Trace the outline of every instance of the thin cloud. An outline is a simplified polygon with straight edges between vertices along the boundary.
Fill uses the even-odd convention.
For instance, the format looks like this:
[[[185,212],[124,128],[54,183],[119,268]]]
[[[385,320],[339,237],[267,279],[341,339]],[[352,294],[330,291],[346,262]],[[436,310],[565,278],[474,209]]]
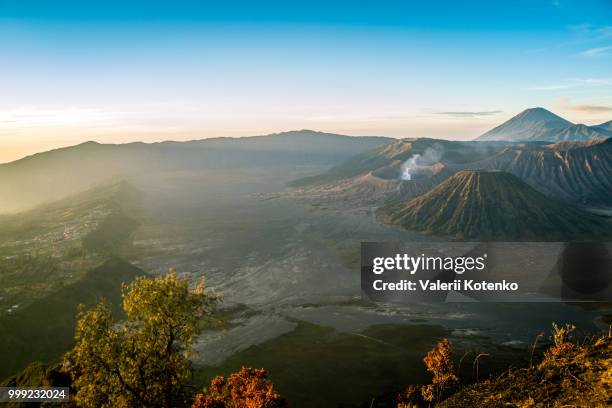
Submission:
[[[603,47],[598,47],[589,49],[584,51],[580,53],[581,56],[590,57],[597,57],[601,56],[608,55],[610,50],[612,50],[612,46],[605,46]]]
[[[564,90],[574,88],[600,86],[612,86],[612,79],[602,78],[569,78],[564,80],[559,83],[543,85],[538,85],[525,88],[526,90],[531,91],[551,91]]]
[[[612,106],[608,105],[608,101],[600,101],[605,104],[573,103],[571,99],[565,98],[558,98],[556,101],[556,106],[562,110],[575,112],[577,113],[590,115],[605,114],[612,112]]]
[[[526,90],[531,91],[551,91],[562,90],[574,87],[577,86],[574,84],[553,84],[549,85],[533,86],[526,88]]]
[[[612,36],[612,26],[608,25],[604,26],[595,26],[586,22],[585,24],[571,25],[566,28],[570,38],[565,41],[562,41],[554,45],[540,48],[527,50],[526,53],[540,53],[552,50],[556,50],[570,47],[583,46],[587,44],[594,44],[600,42],[608,41]],[[577,54],[582,56],[582,53]]]
[[[571,78],[567,80],[574,82],[578,84],[604,86],[608,85],[612,85],[612,79],[598,78]]]
[[[489,116],[499,114],[504,112],[500,110],[494,110],[492,111],[452,111],[436,112],[436,114],[441,115],[453,117],[478,117]]]
[[[590,105],[570,105],[565,107],[568,109],[576,112],[583,113],[603,113],[612,112],[612,106]]]
[[[568,27],[571,32],[578,36],[574,41],[574,43],[582,43],[605,40],[612,37],[612,26],[594,26],[591,24],[581,24]]]

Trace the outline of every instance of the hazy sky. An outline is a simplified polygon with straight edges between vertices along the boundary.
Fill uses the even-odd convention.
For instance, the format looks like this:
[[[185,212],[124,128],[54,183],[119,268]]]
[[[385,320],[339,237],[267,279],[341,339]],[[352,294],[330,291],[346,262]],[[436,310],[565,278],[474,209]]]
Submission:
[[[591,124],[612,120],[612,1],[486,1],[476,2],[442,1],[214,1],[55,1],[0,0],[0,163],[36,152],[89,140],[108,142],[148,141],[262,134],[304,128],[358,135],[427,136],[469,140],[528,107],[543,106],[575,122]]]

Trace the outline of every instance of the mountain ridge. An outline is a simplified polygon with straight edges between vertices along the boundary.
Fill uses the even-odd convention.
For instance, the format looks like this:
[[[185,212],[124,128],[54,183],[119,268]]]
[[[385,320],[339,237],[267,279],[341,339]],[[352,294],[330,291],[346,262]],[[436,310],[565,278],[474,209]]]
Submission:
[[[499,170],[511,173],[546,195],[585,206],[612,206],[612,179],[610,175],[612,171],[612,139],[606,138],[584,141],[567,141],[550,144],[532,142],[528,143],[510,145],[496,154],[483,160],[472,163],[468,168],[473,169],[480,168],[494,170]]]
[[[153,174],[164,175],[180,173],[200,174],[229,171],[247,171],[254,168],[285,169],[300,166],[331,166],[362,152],[375,148],[394,139],[382,137],[348,136],[312,131],[294,131],[292,132],[255,137],[203,139],[199,141],[146,143],[136,142],[125,144],[104,144],[92,141],[29,156],[13,162],[0,165],[0,213],[8,213],[22,210],[47,201],[53,201],[118,177],[130,181],[134,178],[154,178]]]
[[[515,240],[533,239],[538,240],[566,240],[610,236],[610,230],[599,217],[586,213],[557,201],[551,200],[512,174],[500,171],[472,170],[461,170],[425,194],[406,201],[400,201],[383,207],[377,212],[385,222],[421,232],[451,236],[462,239]]]
[[[612,136],[612,121],[590,126],[583,124],[575,124],[563,118],[544,108],[538,107],[527,109],[523,111],[506,121],[481,135],[474,140],[479,141],[491,141],[495,140],[500,141],[520,142],[527,141],[545,141],[549,142],[568,141],[579,141],[602,137],[608,137]]]
[[[174,140],[168,140],[153,142],[136,141],[124,143],[104,143],[93,140],[86,141],[76,144],[52,149],[31,154],[9,162],[0,163],[0,169],[4,166],[35,158],[52,153],[59,153],[76,149],[91,148],[114,147],[118,148],[123,147],[127,148],[134,147],[145,147],[152,148],[168,146],[179,146],[188,147],[192,145],[200,145],[213,144],[221,142],[259,141],[267,139],[270,140],[281,138],[318,137],[340,140],[347,140],[354,139],[355,141],[364,142],[368,141],[373,142],[379,141],[384,142],[395,140],[395,138],[384,136],[356,136],[305,129],[293,130],[260,135],[228,137],[223,136],[207,138],[178,141]]]
[[[536,139],[534,135],[533,140],[538,140],[554,142],[567,141],[586,141],[603,137],[607,137],[606,132],[597,130],[596,127],[592,127],[582,124],[576,124],[560,129],[552,129],[542,133]]]
[[[494,140],[509,141],[530,140],[534,136],[549,130],[567,127],[573,125],[573,123],[541,107],[527,109],[478,137],[476,141],[489,141]]]

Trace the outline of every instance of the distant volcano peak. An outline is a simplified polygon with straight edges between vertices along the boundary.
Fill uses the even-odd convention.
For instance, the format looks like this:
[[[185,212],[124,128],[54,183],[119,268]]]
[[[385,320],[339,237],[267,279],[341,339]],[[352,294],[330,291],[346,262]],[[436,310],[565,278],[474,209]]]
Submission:
[[[480,141],[489,141],[493,140],[514,141],[539,140],[539,138],[543,133],[557,129],[566,128],[574,124],[542,107],[527,109],[505,122],[477,138]]]
[[[517,115],[515,117],[529,117],[534,119],[555,120],[564,120],[564,119],[550,111],[542,107],[535,107],[526,109]]]

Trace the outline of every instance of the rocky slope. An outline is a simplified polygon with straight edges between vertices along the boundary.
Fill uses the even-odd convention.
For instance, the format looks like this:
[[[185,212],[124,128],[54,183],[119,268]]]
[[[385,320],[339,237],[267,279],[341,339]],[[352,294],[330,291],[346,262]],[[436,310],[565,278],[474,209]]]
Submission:
[[[423,232],[450,236],[463,239],[500,240],[563,240],[610,236],[611,228],[598,217],[585,213],[567,205],[549,199],[510,173],[496,171],[467,170],[461,171],[428,192],[413,199],[400,201],[383,207],[378,211],[383,221]]]
[[[546,195],[588,206],[612,206],[612,139],[595,139],[587,142],[565,142],[554,144],[518,144],[507,147],[495,155],[484,160],[473,163],[466,167],[473,169],[479,168],[509,172],[515,175]]]
[[[400,180],[402,165],[413,158],[419,157],[420,166],[430,166],[440,163],[447,165],[461,166],[467,163],[480,160],[492,155],[509,144],[502,142],[489,142],[485,143],[453,141],[427,138],[407,138],[390,142],[360,154],[332,168],[327,173],[297,180],[291,184],[295,187],[301,187],[314,186],[341,181],[354,177],[371,173],[377,178]]]
[[[612,137],[612,120],[607,122],[591,127],[598,131],[605,134],[608,137]]]
[[[552,129],[542,133],[532,136],[529,140],[553,142],[570,141],[586,141],[600,138],[607,137],[607,132],[598,130],[597,128],[587,126],[583,124],[574,125],[559,129]]]

